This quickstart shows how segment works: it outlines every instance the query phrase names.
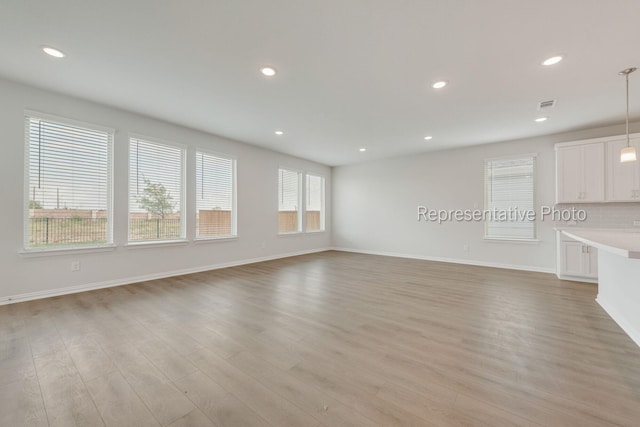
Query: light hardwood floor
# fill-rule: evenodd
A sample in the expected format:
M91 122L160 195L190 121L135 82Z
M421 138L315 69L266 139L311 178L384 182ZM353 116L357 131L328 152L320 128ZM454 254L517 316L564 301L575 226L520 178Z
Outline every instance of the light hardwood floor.
M0 307L0 426L284 426L577 426L640 425L640 350L595 302L596 285L558 280L551 275L338 252L334 251Z

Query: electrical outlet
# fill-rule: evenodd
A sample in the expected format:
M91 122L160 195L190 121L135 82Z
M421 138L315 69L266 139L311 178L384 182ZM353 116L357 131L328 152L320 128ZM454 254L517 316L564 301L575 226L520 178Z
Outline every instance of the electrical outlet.
M634 220L633 222L633 226L640 226L640 220Z
M466 243L463 247L463 249L465 252L469 252L469 245L467 244Z
M80 271L80 261L72 261L71 264L71 271L74 272Z

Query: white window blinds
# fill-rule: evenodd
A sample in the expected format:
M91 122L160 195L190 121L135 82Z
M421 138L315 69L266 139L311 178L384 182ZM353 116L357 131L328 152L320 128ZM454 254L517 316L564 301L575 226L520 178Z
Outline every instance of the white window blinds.
M305 206L306 226L306 231L324 231L324 177L307 174L306 177L306 202Z
M278 217L279 219L279 233L286 233L301 232L301 227L300 207L301 197L300 199L301 176L300 172L283 169L279 169L278 191L279 205Z
M129 173L129 241L136 242L143 241L183 239L185 235L182 212L183 204L184 149L170 145L131 137L130 142Z
M61 119L46 119L26 116L25 121L26 154L25 159L27 201L25 228L25 247L42 249L107 244L112 242L111 205L111 186L112 132L69 123Z
M523 156L516 158L485 160L485 185L486 209L491 213L485 223L485 234L486 238L507 239L536 239L535 214L535 156Z
M196 155L196 232L197 238L227 237L236 235L235 216L235 160L198 151Z

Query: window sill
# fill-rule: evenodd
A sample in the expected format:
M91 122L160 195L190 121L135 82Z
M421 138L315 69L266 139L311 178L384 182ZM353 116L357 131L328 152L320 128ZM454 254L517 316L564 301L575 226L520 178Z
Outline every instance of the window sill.
M203 238L196 238L194 241L195 244L201 244L214 243L223 242L234 241L238 240L238 236L236 235L234 236L213 237Z
M125 245L128 249L148 248L159 247L181 246L185 246L189 244L189 241L185 239L178 240L164 240L154 241L134 242L130 242Z
M278 233L277 235L280 237L296 236L300 236L316 234L321 234L326 233L326 230L319 230L315 231L308 231L290 232Z
M25 257L35 257L58 256L74 254L91 253L106 252L116 250L116 244L105 244L107 245L93 246L82 246L66 247L44 248L38 248L24 249L18 253Z
M483 241L491 243L515 244L538 244L542 241L538 239L527 239L505 238L501 238L483 237Z
M297 231L295 232L279 232L277 235L280 237L287 237L296 236L300 236L304 234L302 231Z

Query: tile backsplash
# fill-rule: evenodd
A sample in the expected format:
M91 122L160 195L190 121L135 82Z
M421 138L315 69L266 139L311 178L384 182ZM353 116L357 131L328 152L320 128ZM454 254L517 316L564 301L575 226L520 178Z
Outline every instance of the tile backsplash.
M567 209L585 210L587 218L583 221L578 221L574 224L563 221L556 221L555 225L561 227L573 227L571 226L594 228L636 228L640 229L640 226L634 226L634 221L640 221L640 203L631 202L633 203L605 203L583 204L559 204L555 207L560 210Z

